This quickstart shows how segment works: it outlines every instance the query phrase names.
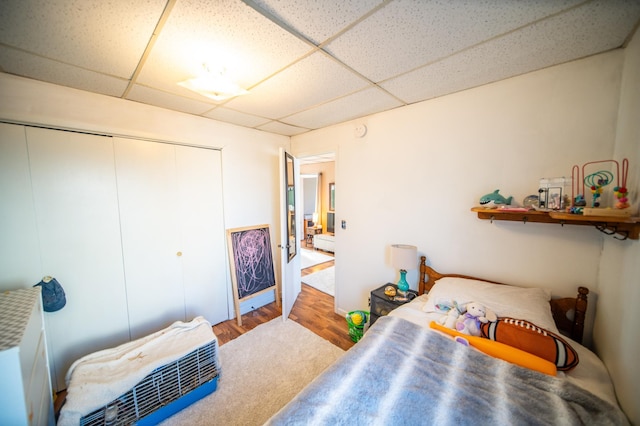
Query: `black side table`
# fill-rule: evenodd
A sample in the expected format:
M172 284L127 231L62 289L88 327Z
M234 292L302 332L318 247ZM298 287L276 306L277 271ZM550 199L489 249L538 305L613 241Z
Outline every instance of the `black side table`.
M372 291L370 295L370 326L381 316L387 315L394 309L406 303L407 303L419 294L415 291L410 289L408 296L409 300L401 301L393 300L395 299L384 294L384 289L388 286L393 286L397 290L397 285L390 283L388 283Z

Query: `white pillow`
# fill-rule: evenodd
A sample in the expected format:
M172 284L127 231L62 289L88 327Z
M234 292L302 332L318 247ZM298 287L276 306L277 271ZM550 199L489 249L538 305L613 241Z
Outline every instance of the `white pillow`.
M540 288L528 288L490 283L478 280L448 277L438 280L429 292L429 297L423 308L424 313L441 312L436 309L435 304L451 304L454 300L462 307L471 301L481 303L490 309L499 317L508 317L526 320L555 333L559 333L552 315L550 305L550 291Z

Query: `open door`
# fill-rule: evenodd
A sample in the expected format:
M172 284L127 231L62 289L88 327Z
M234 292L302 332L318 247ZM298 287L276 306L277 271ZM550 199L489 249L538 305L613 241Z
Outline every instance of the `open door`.
M300 251L300 234L297 224L297 214L301 200L299 196L299 166L295 158L280 147L280 183L281 187L280 196L281 226L279 246L281 250L281 275L280 280L282 287L282 318L286 321L301 290Z

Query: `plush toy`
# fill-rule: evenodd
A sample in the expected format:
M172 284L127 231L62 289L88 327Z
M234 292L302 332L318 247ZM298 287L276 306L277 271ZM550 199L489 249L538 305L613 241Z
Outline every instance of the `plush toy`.
M444 315L437 320L439 324L451 329L455 329L457 320L462 312L456 301L441 303L435 305L437 311L447 315Z
M460 315L459 311L456 309L452 309L447 312L447 315L443 316L442 317L438 319L438 323L446 328L455 329L457 321Z
M486 194L480 198L480 206L487 208L495 208L502 205L510 205L513 199L512 195L507 198L499 194L499 190L495 190L494 192Z
M469 302L465 308L466 312L458 317L455 328L458 332L473 336L481 336L480 324L483 323L493 322L497 321L497 317L495 313L481 304L476 302Z

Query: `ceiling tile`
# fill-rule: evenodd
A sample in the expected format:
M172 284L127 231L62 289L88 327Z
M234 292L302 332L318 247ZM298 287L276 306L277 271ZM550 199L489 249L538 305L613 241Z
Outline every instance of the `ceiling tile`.
M500 38L448 58L431 65L379 84L390 92L409 103L420 101L500 80L557 64L584 57L620 46L635 24L640 13L640 3L636 3L635 13L629 14L629 7L612 7L615 0L610 0L605 12L596 10L603 7L602 3L590 3L575 9L508 34Z
M165 7L166 0L107 1L91 0L47 0L45 1L3 1L0 10L0 42L15 47L55 60L106 74L124 78L130 78L140 60L142 54Z
M202 115L203 116L214 119L247 127L253 128L270 122L272 120L252 115L222 107L219 107L215 109Z
M388 110L403 105L403 104L383 91L377 88L369 88L359 92L293 115L281 120L294 125L315 129L321 128L338 122L342 122L372 114L378 112Z
M182 112L199 115L203 114L216 106L209 103L186 98L135 84L127 96L127 99L147 104Z
M257 0L249 1L267 12L317 45L323 42L335 34L341 31L383 2L379 0L327 0L310 2L304 1L296 1L286 2L275 0Z
M487 39L510 31L535 20L554 13L580 2L579 0L529 2L516 2L500 0L437 2L403 1L399 0L388 4L377 13L368 18L328 45L327 51L343 62L350 64L354 69L374 82L378 82L452 54L481 42Z
M125 98L181 112L287 135L291 135L384 111L405 103L414 103L620 47L640 26L640 0L544 0L526 1L504 0L178 0L0 0L0 71L97 93ZM221 66L232 80L250 91L248 95L217 102L176 84L201 74L205 63L212 69Z
M175 5L137 80L142 84L182 95L189 91L177 85L177 83L201 74L204 62L212 68L220 67L225 69L228 76L243 88L248 88L306 54L310 51L310 47L266 18L250 7L238 1L228 0L219 0L212 2L205 2L198 0L182 0Z
M0 68L5 72L82 90L113 96L120 97L127 87L128 81L62 63L19 51L11 48L0 46Z
M275 121L272 121L264 125L257 127L260 130L270 132L287 136L292 136L304 133L310 129L302 128L298 127L289 125Z
M331 162L335 162L335 152L330 152L332 153L328 153L302 157L297 157L300 165L320 163Z
M292 66L270 79L250 90L249 94L229 101L228 106L234 109L245 111L252 114L277 119L326 101L363 88L369 83L349 71L321 52L317 52Z

